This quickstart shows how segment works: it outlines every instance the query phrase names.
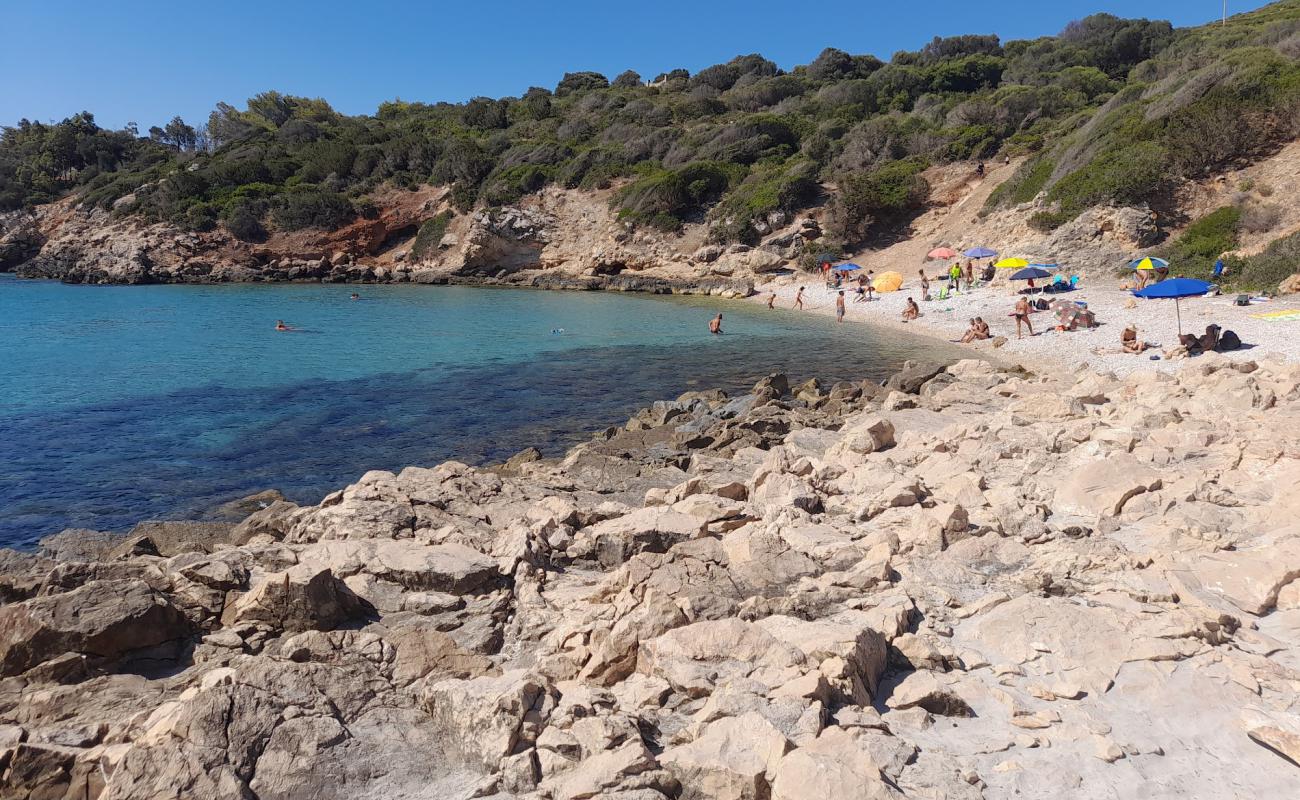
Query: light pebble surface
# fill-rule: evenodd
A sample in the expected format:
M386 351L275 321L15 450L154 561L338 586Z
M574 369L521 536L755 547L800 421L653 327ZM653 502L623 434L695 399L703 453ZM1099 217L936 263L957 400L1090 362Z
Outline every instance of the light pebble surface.
M995 349L989 340L968 344L975 355L1034 368L1084 368L1124 375L1140 370L1174 371L1196 359L1164 359L1163 352L1177 344L1177 327L1174 300L1137 300L1113 278L1086 280L1074 292L1047 296L1086 302L1100 325L1095 329L1057 332L1055 314L1049 311L1034 313L1031 318L1036 335L1017 340L1012 311L1023 284L1013 284L1003 279L944 300L922 301L918 281L913 270L900 291L875 295L876 300L856 303L853 289L846 290L846 322L884 325L951 342L959 340L968 328L970 318L980 316L989 324L994 337L1005 336L1009 341ZM1236 294L1181 299L1182 332L1200 335L1211 322L1236 332L1247 347L1224 355L1234 360L1259 360L1272 357L1292 361L1300 360L1300 320L1268 321L1250 316L1275 311L1300 310L1300 297L1275 299L1241 308L1234 304ZM778 276L757 288L753 301L766 304L772 292L777 292L776 308L790 310L799 286L805 286L805 313L835 315L834 291L826 288L818 276L802 273ZM1161 346L1140 355L1122 353L1119 343L1121 331L1130 323L1137 325L1139 339ZM907 297L915 298L922 312L919 320L903 322L901 316ZM931 278L932 295L947 282Z

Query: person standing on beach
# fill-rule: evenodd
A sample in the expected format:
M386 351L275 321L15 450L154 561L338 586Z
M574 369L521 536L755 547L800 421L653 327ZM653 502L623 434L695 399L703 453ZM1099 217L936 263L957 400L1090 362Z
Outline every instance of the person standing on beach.
M774 290L768 299L767 306L770 309L774 309L774 304L777 298L777 294Z
M874 300L874 279L875 281L874 271L869 269L866 274L865 281L866 284L867 300Z
M968 260L965 265L964 272L967 290L968 292L973 288L974 280L974 270L972 261Z
M842 323L845 315L845 301L844 290L839 290L836 301L836 310L837 322Z
M960 265L955 263L949 268L949 292L955 292L959 291L960 280L962 272Z
M1013 315L1015 319L1018 339L1022 338L1021 330L1022 322L1028 329L1031 336L1035 336L1030 319L1031 307L1027 297L1023 296L1016 303L1015 310Z
M922 293L922 300L925 301L930 299L929 289L930 283L928 278L925 273L924 269L919 270Z
M723 334L722 327L721 328L723 315L720 312L709 324L709 330L711 334L718 335Z
M798 290L794 302L793 308L803 310L803 295L806 288L801 286Z

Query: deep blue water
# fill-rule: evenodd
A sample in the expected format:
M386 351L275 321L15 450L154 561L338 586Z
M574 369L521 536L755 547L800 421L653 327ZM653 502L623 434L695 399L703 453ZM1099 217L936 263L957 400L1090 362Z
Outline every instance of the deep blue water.
M692 388L744 388L771 371L824 379L883 377L911 356L951 357L955 351L919 338L715 299L448 287L287 285L96 287L19 280L0 274L0 546L24 546L68 526L120 531L145 518L198 518L218 503L271 487L300 502L313 502L370 469L393 469L454 458L472 463L498 462L531 445L552 456L601 427L620 423L637 408ZM726 336L709 336L707 319L722 310ZM289 334L273 330L277 318L303 330Z

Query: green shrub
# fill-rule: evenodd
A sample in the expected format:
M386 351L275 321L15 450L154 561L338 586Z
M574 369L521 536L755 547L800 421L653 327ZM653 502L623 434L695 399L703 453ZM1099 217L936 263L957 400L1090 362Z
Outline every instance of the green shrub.
M1232 259L1229 264L1228 283L1245 289L1275 291L1282 280L1300 271L1300 231L1272 242L1262 253L1242 259Z
M709 205L715 202L740 175L739 167L715 162L692 162L674 170L660 168L647 170L641 177L618 192L614 200L621 218L649 224L662 228L670 225L674 229L687 219L699 214Z
M432 255L436 252L450 222L453 217L453 213L449 211L443 211L423 223L420 227L410 253L417 259L424 259Z
M1136 204L1146 200L1166 185L1169 177L1169 156L1161 146L1153 142L1141 141L1099 154L1086 165L1061 179L1048 193L1049 200L1060 204L1061 213L1072 219L1089 207L1105 203Z
M710 235L717 241L753 243L758 234L750 222L777 211L791 213L812 205L821 194L821 188L815 177L815 165L805 160L788 166L778 165L758 169L744 180L712 210L711 216L715 221Z
M831 205L828 221L830 234L850 244L862 242L877 223L890 221L906 213L923 208L929 197L930 186L921 174L928 164L915 158L890 163L874 170L849 174L840 181L838 192Z
M213 230L217 226L218 210L214 204L208 203L196 203L188 208L185 214L184 226L190 230L201 232Z
M272 204L272 217L277 227L283 230L295 230L307 228L328 229L336 228L352 220L355 216L354 208L346 198L336 193L310 189L281 195Z
M225 214L222 221L227 230L240 241L255 242L262 241L266 236L266 232L258 216L248 205L241 204L233 207Z
M1013 176L995 189L990 195L985 205L985 209L990 210L1005 205L1012 206L1030 202L1036 198L1046 185L1052 174L1055 167L1054 162L1049 157L1040 155L1027 161L1019 167Z
M1213 264L1219 257L1237 246L1241 214L1240 208L1225 206L1196 221L1159 254L1170 262L1172 274L1208 279L1212 276Z
M1032 229L1042 232L1050 232L1073 220L1078 215L1070 212L1057 211L1053 212L1037 212L1030 216L1028 223Z
M531 164L525 164L508 169L489 177L482 188L480 195L483 200L490 205L504 205L514 202L523 196L538 191L549 181L549 172L547 168Z

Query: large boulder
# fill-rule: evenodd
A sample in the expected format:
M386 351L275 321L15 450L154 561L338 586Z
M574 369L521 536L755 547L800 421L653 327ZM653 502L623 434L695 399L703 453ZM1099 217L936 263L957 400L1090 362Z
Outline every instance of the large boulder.
M709 724L698 738L692 742L665 750L659 759L682 785L682 800L763 800L769 796L770 786L777 765L791 746L786 737L770 722L756 711L738 716L723 718Z
M568 554L573 557L594 557L602 566L615 567L639 552L663 553L677 543L705 535L708 521L678 511L656 507L646 507L622 516L600 522L580 530Z
M822 665L822 671L836 686L842 702L865 705L870 703L887 662L887 644L883 635L871 627L871 616L863 611L848 610L820 620L806 621L787 616L775 615L760 620L757 625L778 639L799 649L811 661Z
M1126 503L1135 496L1162 487L1162 479L1157 471L1128 454L1112 454L1112 455L1086 463L1071 470L1057 486L1053 506L1055 512L1092 518L1116 516L1122 511Z
M235 526L228 522L168 521L146 521L138 524L130 531L114 553L120 555L129 555L132 551L149 550L161 556L168 557L187 552L212 552L217 545L228 540ZM147 540L147 544L142 544L143 540Z
M366 617L370 612L368 606L328 569L317 569L297 565L286 571L268 575L228 609L225 620L229 624L244 622L261 623L283 631L331 630L348 621Z
M829 727L813 742L786 755L777 766L770 796L772 800L893 800L903 797L885 781L871 754L852 733L838 727Z
M941 364L907 361L900 370L889 377L885 383L887 389L910 394L918 394L922 386L937 375L943 372L945 368Z
M692 697L708 695L714 686L729 678L752 677L774 688L799 675L807 660L801 650L780 640L757 625L733 618L713 621L704 621L678 628L641 644L636 668L641 673L664 678L676 689Z
M501 578L496 560L462 544L423 545L410 540L329 540L310 545L299 553L299 563L321 569L328 568L336 575L344 578L363 573L413 591L434 591L462 595L493 587Z
M467 680L459 679L442 680L426 686L420 692L420 703L439 729L444 732L448 749L468 765L495 772L502 759L525 749L535 741L555 704L554 691L545 679L522 670L515 670L496 676L482 676Z
M17 675L50 659L68 652L82 654L97 660L110 660L140 649L152 647L192 635L191 624L180 610L141 580L107 580L92 582L71 591L32 599L24 602L0 607L0 676Z

